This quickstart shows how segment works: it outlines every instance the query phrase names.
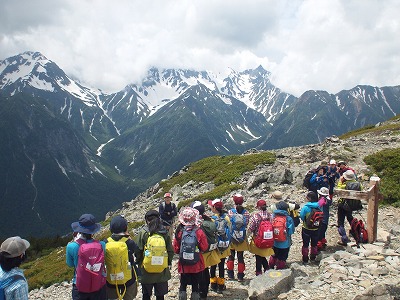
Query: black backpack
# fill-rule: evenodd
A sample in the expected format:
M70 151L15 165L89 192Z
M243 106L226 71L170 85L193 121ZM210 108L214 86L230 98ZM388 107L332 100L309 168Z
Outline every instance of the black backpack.
M314 174L315 174L317 169L315 168L313 168L309 170L306 174L303 180L303 186L307 188L309 190L311 189L311 185L310 180Z
M306 216L306 223L307 227L311 229L318 229L323 220L323 213L321 209L316 208L312 208L311 212Z
M200 253L198 247L198 242L196 234L197 229L188 230L185 226L182 230L182 234L180 250L179 257L181 264L186 265L194 265L199 261L200 257Z
M357 211L362 209L363 207L361 201L362 200L352 199L344 199L343 202L343 209L347 211ZM357 181L346 182L346 190L350 190L361 191L361 184Z

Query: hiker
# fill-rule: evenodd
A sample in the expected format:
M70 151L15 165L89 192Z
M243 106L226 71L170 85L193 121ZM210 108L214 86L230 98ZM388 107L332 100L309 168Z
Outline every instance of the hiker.
M151 299L153 288L157 300L163 300L165 295L168 293L168 281L171 277L170 268L174 253L170 237L161 220L159 212L155 210L150 210L145 215L145 220L146 224L136 237L135 241L138 247L138 251L135 254L141 273L142 299L147 300Z
M213 214L211 218L215 222L217 231L217 249L220 260L219 263L210 267L210 286L212 290L216 292L221 293L226 289L225 280L225 260L230 254L230 238L231 226L230 219L227 213L223 208L224 206L222 200L217 198L218 199L210 200L209 199L208 204L211 208ZM216 269L218 265L218 273L219 277L216 276Z
M83 214L77 222L73 222L71 225L74 235L74 240L68 243L66 250L66 264L70 267L74 267L73 285L72 292L72 300L90 299L97 299L101 300L106 299L106 273L104 265L105 242L93 239L93 235L100 230L101 225L95 221L95 217L91 214Z
M327 245L326 234L329 222L329 213L330 207L332 204L332 200L329 195L330 193L329 189L325 187L323 187L317 191L318 193L318 198L319 196L318 203L319 207L321 207L323 212L323 218L322 222L319 227L318 232L318 241L317 246L318 250L325 250Z
M202 272L205 270L204 257L200 254L208 249L208 244L206 235L200 227L200 221L199 211L191 207L186 207L180 210L178 219L180 223L175 232L175 238L173 242L174 250L176 254L179 254L178 266L178 270L180 277L179 300L187 300L187 285L192 285L192 292L190 300L200 300L199 286L202 276Z
M320 165L317 169L313 176L311 177L310 182L311 186L310 190L317 194L317 190L321 188L322 187L329 187L329 184L328 179L326 174L327 170L327 166L324 166Z
M165 227L169 234L172 241L173 233L173 225L174 219L177 215L177 208L175 204L175 203L170 202L172 201L172 194L168 192L164 194L164 200L159 206L159 211L162 221L163 226Z
M329 196L331 200L333 196L334 187L336 186L336 180L340 178L339 168L337 167L336 162L333 158L329 162L329 164L327 170L326 175L328 179L329 187Z
M116 215L111 220L110 225L111 237L105 240L106 246L106 259L105 259L107 270L107 295L108 299L118 299L131 300L135 298L137 294L137 276L135 268L135 264L134 253L139 251L135 242L131 238L128 232L128 221L121 215Z
M200 217L202 220L200 228L203 230L206 235L208 244L208 249L200 254L203 256L204 264L205 268L201 274L199 285L199 292L201 300L207 299L210 283L210 276L209 267L218 264L220 261L220 257L219 257L217 248L216 225L209 216L205 214L205 208L203 204L199 201L194 201L190 206L198 210Z
M295 226L293 220L290 216L288 212L290 206L284 201L280 201L275 204L276 208L273 212L272 220L274 239L274 254L270 256L269 262L269 266L272 270L276 265L276 269L284 269L287 267L286 262L289 254L291 243L291 236L295 231Z
M14 236L6 239L0 246L0 285L4 292L5 300L10 300L14 299L23 300L28 300L28 284L24 275L23 270L19 268L21 264L26 258L26 250L29 248L30 244L27 240L23 239L18 236Z
M234 279L234 266L235 254L237 253L238 264L237 279L241 283L244 279L245 264L244 259L244 251L248 251L248 243L246 234L246 230L250 215L248 211L243 207L244 197L240 194L233 195L233 199L235 207L229 210L228 214L230 218L232 227L231 240L232 241L230 250L230 254L227 261L227 273L229 279Z
M252 234L252 238L249 247L251 253L255 254L256 260L256 276L260 275L265 271L269 270L269 266L268 262L267 257L274 254L273 249L274 240L273 239L272 216L267 210L267 205L265 200L261 199L256 202L257 211L252 214L249 219L248 232ZM256 241L260 241L259 243Z
M296 227L300 224L300 220L299 213L300 206L298 203L290 201L289 199L285 199L284 202L287 203L288 207L287 211L292 219L295 227ZM270 212L272 213L277 209L276 204L281 201L283 200L283 193L279 191L274 191L271 195L272 200L276 201L274 202L270 205Z
M307 202L302 208L300 212L300 217L303 223L302 228L302 243L303 241L302 250L302 260L305 264L310 260L314 262L318 253L317 245L318 241L318 227L314 227L310 225L308 221L312 216L314 210L320 210L318 202L317 194L311 191L309 191L306 195ZM309 246L311 242L311 252L309 257Z
M349 241L344 225L345 217L351 226L353 218L352 212L356 210L362 209L361 200L349 199L342 199L342 198L338 200L337 219L338 232L340 236L340 240L337 242L339 245L346 246ZM338 189L355 190L362 191L362 186L356 179L355 173L351 170L347 170L339 179L337 187Z
M345 161L339 161L337 165L339 169L338 172L339 170L339 175L342 176L343 176L343 175L346 171L351 170L355 175L357 180L357 176L355 170L353 168L349 167Z

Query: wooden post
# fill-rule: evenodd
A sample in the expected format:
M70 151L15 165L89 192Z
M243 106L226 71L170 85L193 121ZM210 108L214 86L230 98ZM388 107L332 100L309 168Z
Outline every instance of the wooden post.
M371 243L375 242L377 238L378 213L378 207L380 198L379 189L380 178L376 176L372 176L370 179L370 188L372 188L371 193L372 191L371 196L368 200L367 221L368 240L370 244Z

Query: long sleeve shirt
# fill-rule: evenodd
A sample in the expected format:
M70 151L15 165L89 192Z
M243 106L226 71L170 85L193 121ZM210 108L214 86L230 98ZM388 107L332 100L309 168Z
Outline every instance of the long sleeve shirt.
M5 299L8 300L27 300L28 298L28 285L26 280L21 279L13 282L4 289ZM18 268L17 267L12 269L8 272L5 272L0 266L0 281L2 281L14 275L20 275L24 277L24 275L22 269Z

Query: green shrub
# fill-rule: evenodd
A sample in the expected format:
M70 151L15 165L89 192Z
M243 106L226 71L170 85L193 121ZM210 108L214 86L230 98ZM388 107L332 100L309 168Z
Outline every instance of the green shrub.
M364 162L369 165L370 165L374 173L378 175L381 179L380 186L380 191L383 195L384 201L382 202L396 206L400 206L400 148L394 149L387 149L365 157Z

